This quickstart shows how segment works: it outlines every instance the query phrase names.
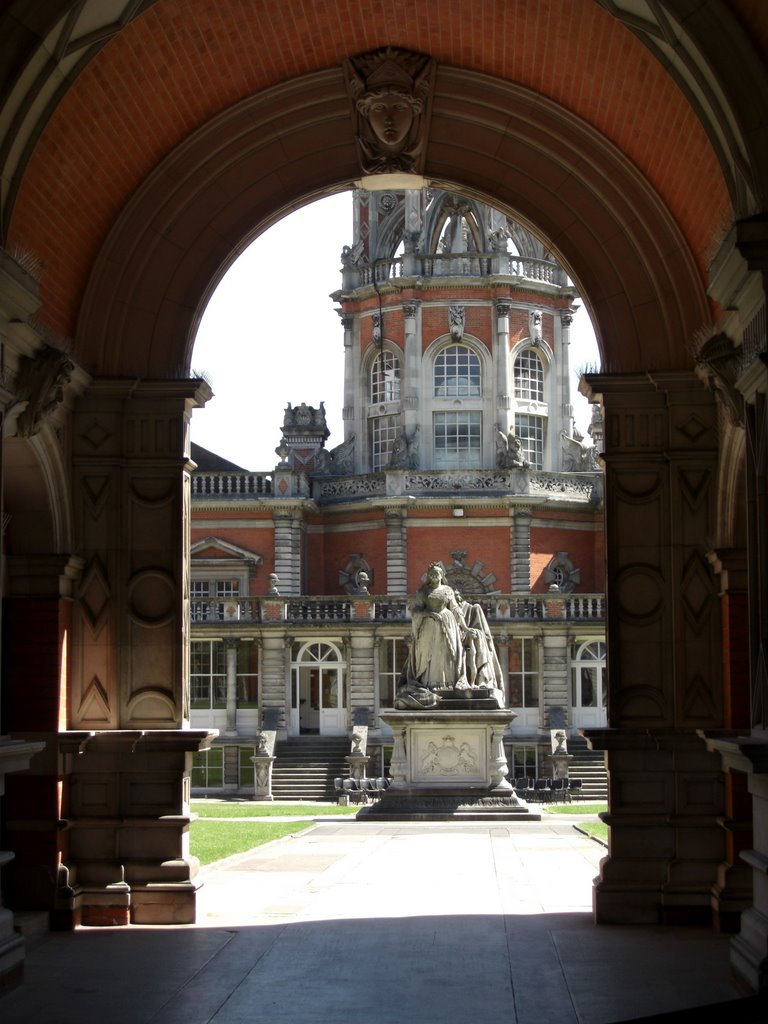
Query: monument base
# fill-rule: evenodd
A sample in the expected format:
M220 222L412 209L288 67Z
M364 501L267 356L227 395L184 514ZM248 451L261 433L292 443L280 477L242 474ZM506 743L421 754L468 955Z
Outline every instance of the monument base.
M390 768L391 784L377 803L360 811L357 817L386 820L541 820L540 814L532 813L525 802L518 798L507 778L508 768L503 739L505 729L516 716L512 711L500 709L448 710L441 706L430 710L391 711L380 716L393 731L394 745Z

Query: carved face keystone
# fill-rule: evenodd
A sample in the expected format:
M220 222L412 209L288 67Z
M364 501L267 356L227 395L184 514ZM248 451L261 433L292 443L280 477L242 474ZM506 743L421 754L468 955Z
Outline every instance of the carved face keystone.
M413 123L414 112L412 104L402 93L394 92L388 92L380 95L368 105L368 119L372 130L381 143L390 148L395 148L401 145L407 137Z

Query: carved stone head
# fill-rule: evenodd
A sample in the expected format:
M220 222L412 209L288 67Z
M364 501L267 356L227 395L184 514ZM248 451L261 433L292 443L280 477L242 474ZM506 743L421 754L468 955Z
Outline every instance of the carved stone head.
M418 173L422 170L427 121L433 84L435 63L432 59L412 52L390 47L351 58L343 64L351 101L362 170L366 174L401 172Z

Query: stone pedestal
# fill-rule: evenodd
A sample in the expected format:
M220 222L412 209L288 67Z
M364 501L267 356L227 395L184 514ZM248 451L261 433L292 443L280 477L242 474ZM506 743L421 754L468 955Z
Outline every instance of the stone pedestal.
M272 774L275 757L274 752L276 740L276 729L263 729L256 740L256 753L251 759L254 766L254 801L272 801L274 797L272 791Z
M15 931L13 914L0 904L0 993L22 981L24 954L24 942L21 936ZM5 774L28 769L32 756L43 749L44 743L33 743L0 735L0 798L4 793L4 784ZM13 859L13 853L0 850L0 870Z
M59 749L64 773L70 780L63 824L68 836L67 887L59 903L59 918L69 917L70 925L190 924L195 922L198 861L189 854L189 826L192 819L188 808L189 778L193 752L209 747L214 732L191 730L119 730L91 733L79 731L59 734Z
M367 755L362 753L353 753L344 757L349 766L350 778L360 781L366 777L366 767L371 758Z
M516 716L514 712L506 710L453 711L440 709L429 711L394 711L382 714L381 719L393 730L394 748L390 767L391 785L379 802L360 812L360 816L372 816L397 820L464 819L540 820L540 815L530 813L527 805L516 796L508 778L508 766L503 744L504 731Z

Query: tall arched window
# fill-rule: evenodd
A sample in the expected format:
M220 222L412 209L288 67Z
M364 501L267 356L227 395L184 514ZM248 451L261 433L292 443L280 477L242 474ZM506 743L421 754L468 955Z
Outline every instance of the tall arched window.
M399 401L400 397L400 361L394 353L387 351L383 351L376 358L371 368L370 381L370 400L371 404Z
M369 437L370 469L374 472L380 472L388 466L394 443L401 433L401 422L399 406L392 404L400 402L400 383L401 363L397 354L391 351L383 350L377 355L371 366L369 378L368 429Z
M435 397L445 398L460 397L479 397L481 393L481 366L479 357L467 346L459 345L451 345L442 349L435 359L433 374L433 393Z
M514 364L514 393L516 399L529 400L544 402L544 371L541 359L535 351L529 348L522 351L517 357Z

